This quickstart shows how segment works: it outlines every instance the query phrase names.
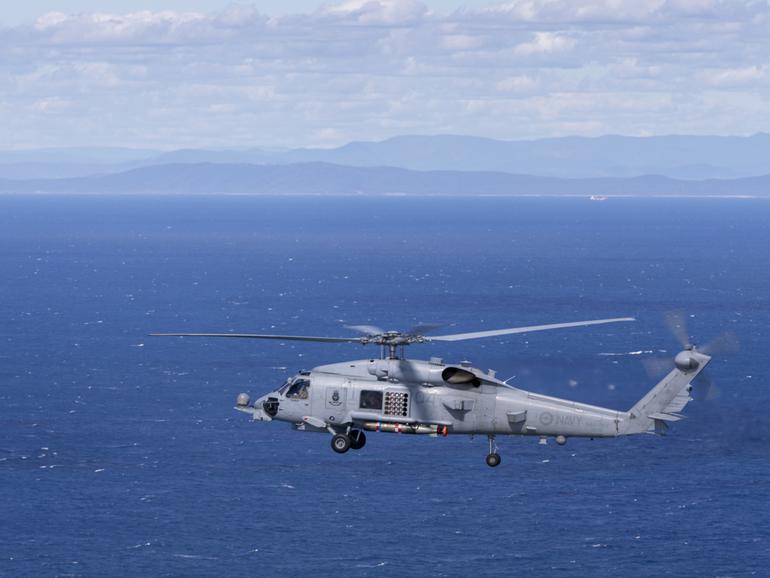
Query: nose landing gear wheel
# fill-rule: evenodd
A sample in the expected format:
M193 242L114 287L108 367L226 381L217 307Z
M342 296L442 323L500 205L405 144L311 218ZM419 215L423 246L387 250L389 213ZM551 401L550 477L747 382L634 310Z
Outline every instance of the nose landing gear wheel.
M360 430L351 430L349 434L351 445L350 444L351 449L357 450L363 448L366 443L366 436L364 432Z
M333 436L331 442L331 446L334 451L338 453L345 453L350 449L351 445L351 439L345 434L340 433Z
M495 453L491 453L487 455L486 460L487 465L491 467L495 467L499 465L501 461L501 458L499 454Z

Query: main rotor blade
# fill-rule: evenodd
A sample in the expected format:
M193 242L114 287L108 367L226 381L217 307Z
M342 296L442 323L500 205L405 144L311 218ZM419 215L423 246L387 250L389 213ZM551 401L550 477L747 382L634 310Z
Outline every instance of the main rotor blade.
M424 334L439 328L443 326L443 324L431 324L419 324L409 329L406 333L409 335L424 335Z
M635 318L628 317L618 318L573 322L521 327L487 331L456 334L425 337L429 341L454 341L525 333L548 330L570 328L629 321L635 321Z
M317 342L340 343L362 343L362 338L358 337L347 338L337 337L325 337L286 335L253 334L231 333L151 333L150 336L174 336L183 337L187 336L194 337L222 337L239 338L262 339L289 341L304 341Z
M346 325L345 328L353 330L364 334L368 336L379 335L386 333L382 328L376 326L370 325Z

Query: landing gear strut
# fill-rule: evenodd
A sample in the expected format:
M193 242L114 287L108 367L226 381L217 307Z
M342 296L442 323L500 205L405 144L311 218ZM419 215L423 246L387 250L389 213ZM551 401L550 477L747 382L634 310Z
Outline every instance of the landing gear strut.
M497 452L497 447L495 441L495 435L488 435L489 445L489 453L486 457L486 461L487 465L491 467L495 467L499 465L501 461L501 457Z

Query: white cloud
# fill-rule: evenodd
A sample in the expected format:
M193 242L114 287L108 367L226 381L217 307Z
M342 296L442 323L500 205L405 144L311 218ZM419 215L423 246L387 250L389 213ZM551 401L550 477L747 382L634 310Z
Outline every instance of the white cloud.
M528 92L534 90L538 85L538 83L530 77L525 75L522 75L509 77L499 80L496 84L497 91L506 92L514 92L512 93Z
M47 98L36 100L31 104L30 109L35 113L51 114L65 111L72 106L72 102L58 97L53 97L51 98Z
M497 16L505 16L512 19L527 22L587 22L636 21L649 19L666 6L666 0L585 0L581 1L569 0L514 0L493 5L479 11L480 13Z
M755 66L707 71L703 75L707 83L716 87L736 87L749 85L753 84L757 81L764 79L766 75L765 67Z
M159 42L184 39L187 32L194 32L195 25L211 23L205 15L196 13L177 13L169 11L157 12L142 11L121 15L102 13L67 15L58 12L44 15L37 20L34 27L37 31L47 35L49 42L60 43L80 43L87 42L100 43L134 41L152 41Z
M536 32L533 39L531 41L517 45L514 51L518 54L525 55L531 55L543 53L548 53L564 51L573 47L575 43L573 39L567 37L553 32Z
M349 0L345 2L326 6L319 11L320 14L334 16L356 21L362 24L404 24L418 20L428 12L425 5L415 0Z
M310 13L274 17L249 6L236 6L217 14L142 11L128 14L45 14L32 25L0 30L0 87L3 97L0 119L14 145L120 144L138 146L264 145L297 146L382 138L399 133L469 133L501 138L522 138L560 135L566 131L628 133L712 132L717 128L734 133L770 131L770 87L765 63L770 61L770 5L765 1L729 2L713 0L518 0L445 14L433 13L417 0L354 0L325 6Z
M450 50L470 50L479 47L481 43L477 37L467 34L448 34L442 37L442 46Z

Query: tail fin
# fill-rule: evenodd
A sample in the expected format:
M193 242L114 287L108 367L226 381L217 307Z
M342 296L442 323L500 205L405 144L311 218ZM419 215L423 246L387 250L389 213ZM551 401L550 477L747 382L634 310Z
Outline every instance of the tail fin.
M691 382L705 367L712 358L693 349L681 351L675 358L675 368L654 387L637 403L628 411L628 419L624 421L621 433L630 434L646 432L654 428L655 431L661 433L667 429L666 422L679 420L683 418L678 414L690 400Z

